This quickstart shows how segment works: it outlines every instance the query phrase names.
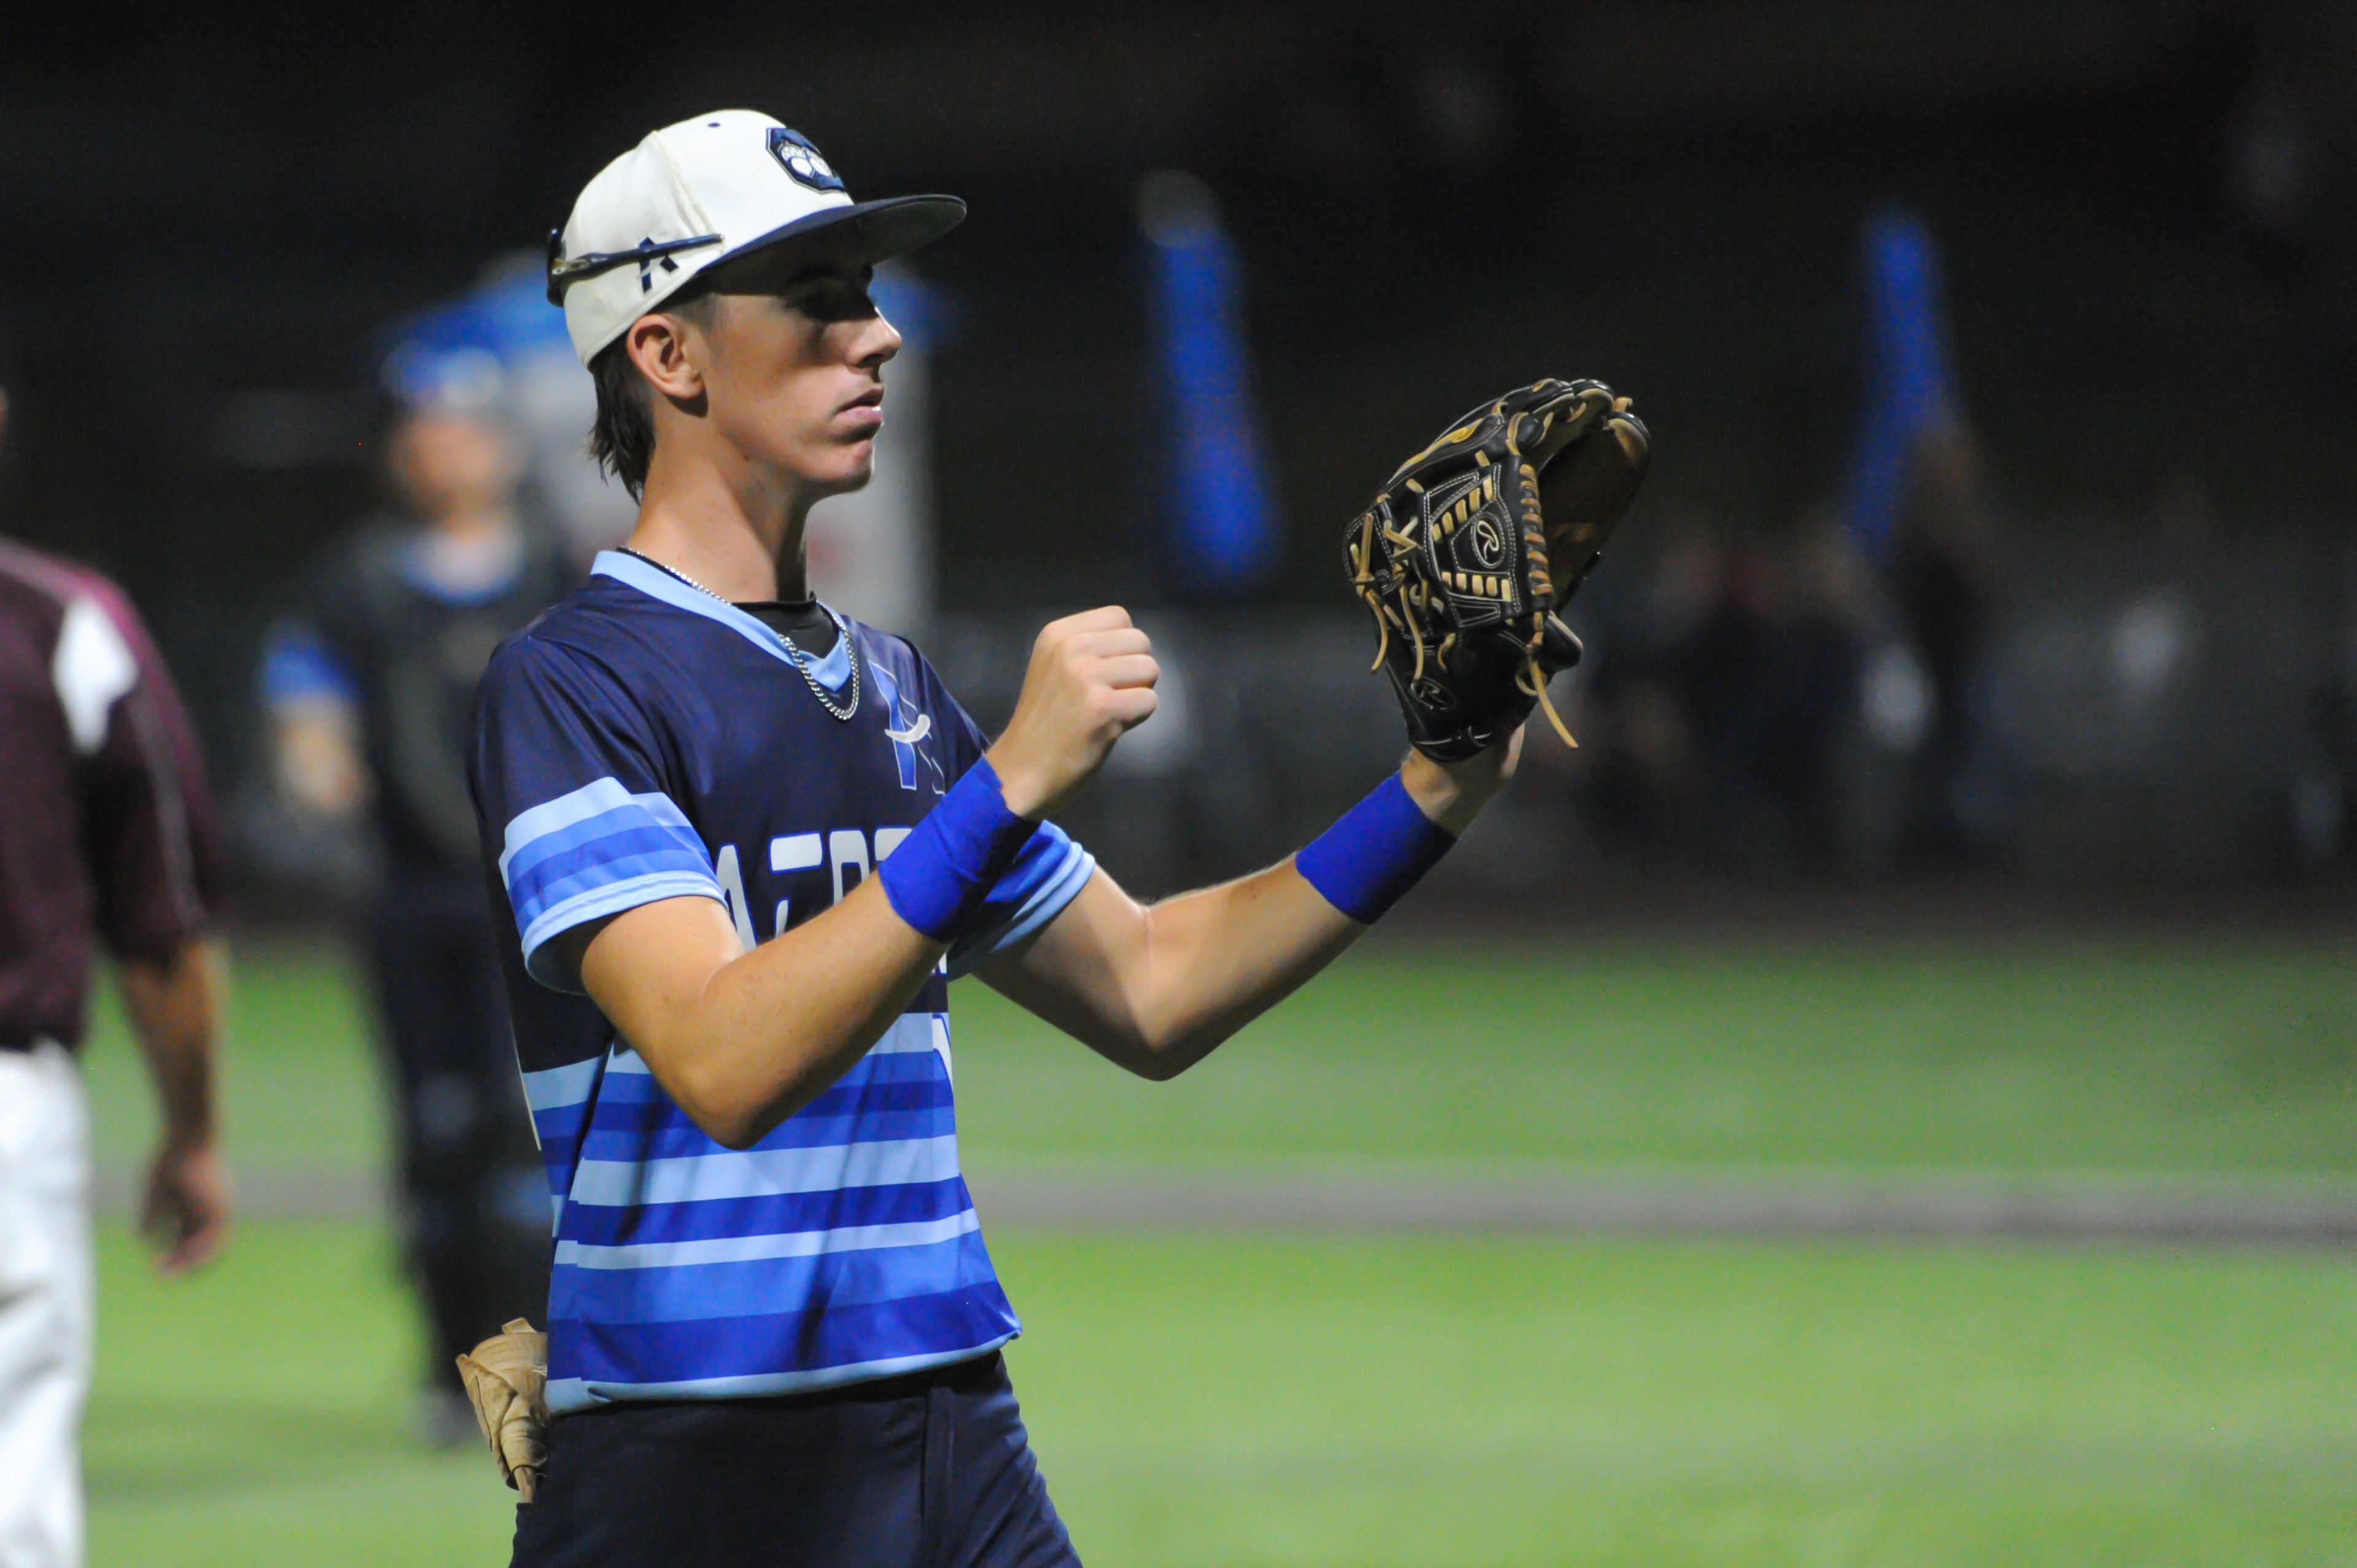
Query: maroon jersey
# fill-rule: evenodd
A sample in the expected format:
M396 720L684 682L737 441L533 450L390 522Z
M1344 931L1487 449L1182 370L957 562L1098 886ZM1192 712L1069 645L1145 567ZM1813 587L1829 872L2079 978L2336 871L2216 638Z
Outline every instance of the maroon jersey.
M22 1048L44 1037L76 1046L84 1035L93 937L124 957L164 958L207 927L218 912L222 879L221 837L191 726L167 673L135 613L116 586L95 571L0 541L0 1047Z

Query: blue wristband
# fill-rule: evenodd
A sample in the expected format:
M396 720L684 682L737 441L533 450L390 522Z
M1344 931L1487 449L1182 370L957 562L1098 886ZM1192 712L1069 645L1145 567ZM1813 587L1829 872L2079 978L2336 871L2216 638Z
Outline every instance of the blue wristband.
M877 874L894 909L907 924L938 941L953 941L970 932L994 886L1007 873L1039 826L1007 809L999 779L988 760L978 760L883 862Z
M1339 911L1360 924L1372 925L1439 861L1457 839L1425 816L1395 773L1295 856L1296 870Z

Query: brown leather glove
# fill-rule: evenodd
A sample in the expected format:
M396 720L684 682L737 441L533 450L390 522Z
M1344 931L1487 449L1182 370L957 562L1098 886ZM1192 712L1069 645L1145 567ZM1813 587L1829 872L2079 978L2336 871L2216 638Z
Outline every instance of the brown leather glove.
M1598 381L1547 380L1513 391L1469 413L1398 470L1346 533L1346 565L1353 589L1372 610L1380 631L1374 667L1386 671L1400 699L1412 744L1438 762L1467 758L1506 738L1538 705L1569 745L1573 739L1545 693L1548 676L1578 661L1581 645L1557 616L1589 571L1635 493L1650 456L1650 435L1626 399Z
M546 1429L549 1419L545 1400L547 1337L522 1317L507 1322L503 1332L479 1344L472 1352L457 1357L457 1365L482 1431L508 1484L528 1505L546 1463Z

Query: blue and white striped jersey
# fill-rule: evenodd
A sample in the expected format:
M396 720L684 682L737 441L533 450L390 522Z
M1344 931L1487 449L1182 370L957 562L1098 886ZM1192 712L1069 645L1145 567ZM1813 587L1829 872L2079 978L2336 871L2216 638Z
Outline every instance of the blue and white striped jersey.
M521 938L509 964L516 1043L557 1213L550 1317L550 1407L560 1413L615 1400L751 1397L853 1382L984 1355L1020 1331L984 1245L957 1155L945 975L935 975L877 1046L839 1081L748 1151L726 1150L693 1124L564 970L549 940L579 924L661 898L697 895L724 902L748 948L825 908L869 874L984 750L985 739L907 641L856 624L812 671L842 705L857 670L862 697L847 722L825 711L777 635L754 618L630 555L605 553L586 585L500 649L482 685L470 767L496 896L511 905ZM1092 859L1052 825L1042 825L991 897L988 924L950 955L952 972L1038 929L1064 908L1093 872Z

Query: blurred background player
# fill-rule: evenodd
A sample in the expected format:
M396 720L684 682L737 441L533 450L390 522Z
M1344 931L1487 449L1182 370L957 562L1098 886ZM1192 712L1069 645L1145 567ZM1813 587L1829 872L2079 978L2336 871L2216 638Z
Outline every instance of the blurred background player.
M142 1217L171 1273L206 1262L225 1239L229 1208L216 1143L212 1072L222 997L218 959L207 940L220 910L223 855L194 733L144 627L119 589L95 571L0 540L0 1563L8 1568L70 1568L81 1561L82 1517L78 1431L91 1369L94 1285L90 1230L90 1126L75 1052L87 1032L93 935L119 961L124 1002L162 1102L163 1138L146 1178ZM0 441L6 435L7 398L0 386Z
M508 389L496 359L465 349L419 351L407 344L393 355L386 378L398 408L384 446L390 500L336 548L266 646L263 672L278 797L297 817L370 832L380 868L360 924L394 1099L406 1250L430 1320L428 1384L419 1402L418 1428L430 1441L457 1441L473 1431L452 1359L510 1317L539 1308L547 1290L548 1215L536 1149L515 1076L494 925L484 900L478 843L465 775L465 740L478 681L493 648L557 597L573 577L559 534L524 498L525 451L498 408Z

